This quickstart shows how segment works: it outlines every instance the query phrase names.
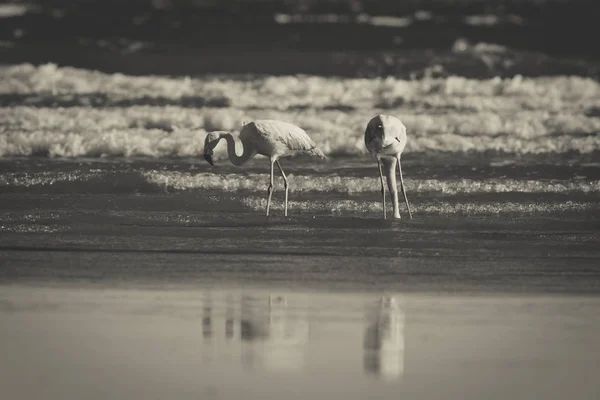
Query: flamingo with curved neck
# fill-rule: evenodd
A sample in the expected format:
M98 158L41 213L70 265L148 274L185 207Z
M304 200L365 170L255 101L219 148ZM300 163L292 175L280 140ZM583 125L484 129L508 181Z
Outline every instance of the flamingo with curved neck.
M279 158L301 153L326 158L322 151L318 149L304 130L290 123L274 120L258 120L244 125L239 136L243 147L242 154L238 156L236 150L236 141L231 133L223 131L209 132L205 140L204 156L209 165L214 165L212 157L214 149L222 138L227 141L227 151L229 159L235 166L241 166L257 154L264 155L270 159L270 181L268 187L268 195L266 213L268 217L272 198L274 178L274 167L276 163L284 180L285 196L284 216L288 215L288 192L289 186L287 178L279 162Z

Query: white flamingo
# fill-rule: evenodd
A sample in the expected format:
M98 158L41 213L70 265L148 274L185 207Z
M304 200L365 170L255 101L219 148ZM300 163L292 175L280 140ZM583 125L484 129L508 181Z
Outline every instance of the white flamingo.
M299 153L304 153L319 157L326 158L322 151L317 148L315 144L303 129L290 123L274 120L257 120L244 125L239 135L243 148L242 154L238 156L235 149L235 139L231 133L223 131L209 132L205 140L204 157L210 165L214 165L212 158L213 150L221 139L226 139L229 159L235 166L241 166L257 154L269 157L270 161L270 181L268 187L268 197L266 215L268 216L273 192L274 172L274 163L278 166L284 181L285 193L285 202L284 215L287 216L288 204L288 181L279 161L279 158Z
M398 195L395 174L395 168L397 163L399 172L401 188L406 204L410 218L412 218L412 216L404 185L400 160L407 141L406 127L398 118L386 115L377 115L369 121L367 125L364 138L366 147L370 154L377 160L380 178L384 220L386 216L385 186L383 180L382 163L383 163L387 180L388 187L391 194L393 205L394 218L400 218L398 202Z

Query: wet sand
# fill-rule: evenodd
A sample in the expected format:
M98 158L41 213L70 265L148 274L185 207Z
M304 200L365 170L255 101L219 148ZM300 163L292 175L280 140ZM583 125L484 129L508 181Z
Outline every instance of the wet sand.
M532 399L594 399L598 390L598 337L600 300L596 297L571 296L441 295L418 293L294 290L275 285L266 290L253 285L233 287L146 289L61 285L52 287L4 285L0 286L0 349L3 355L0 383L7 398L81 399L216 398L228 399L305 398L324 399L404 398L411 399Z

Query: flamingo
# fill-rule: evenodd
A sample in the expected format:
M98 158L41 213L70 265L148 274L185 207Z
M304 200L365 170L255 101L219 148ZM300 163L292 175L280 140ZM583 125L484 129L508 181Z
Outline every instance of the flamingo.
M372 118L367 125L364 138L366 147L370 154L377 160L381 185L381 190L383 206L383 216L386 220L386 212L385 189L383 178L382 162L385 168L385 173L389 190L391 194L393 205L394 218L400 218L398 202L398 196L395 173L395 167L397 162L399 173L402 193L404 197L410 218L412 218L412 216L404 185L400 160L407 141L406 126L397 118L392 116L380 114Z
M241 166L257 154L270 158L270 181L268 187L268 197L266 215L268 216L272 198L274 177L274 165L276 164L284 180L285 196L284 216L288 216L288 180L278 159L298 153L304 153L322 158L326 158L322 151L317 148L315 144L303 129L290 123L276 120L257 120L244 125L239 135L243 148L242 154L238 156L235 149L235 139L231 133L224 131L215 131L208 133L205 140L204 157L210 165L214 165L212 158L213 150L221 139L226 139L229 159L235 166Z

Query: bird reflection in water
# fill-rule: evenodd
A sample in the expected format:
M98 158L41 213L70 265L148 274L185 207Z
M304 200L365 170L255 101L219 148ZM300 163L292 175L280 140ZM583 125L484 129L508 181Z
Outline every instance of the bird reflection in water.
M204 293L202 308L202 337L203 341L202 352L203 361L207 363L218 362L238 362L241 352L239 318L239 300L231 295L227 295L224 299L224 313L221 299L212 297L211 292Z
M309 327L307 317L297 309L290 308L286 296L272 295L262 297L246 296L237 297L229 296L225 297L225 314L213 306L212 298L208 294L204 299L202 321L202 336L205 343L204 350L205 360L209 362L216 359L227 360L241 359L243 365L254 368L264 368L268 370L300 370L304 364L305 352L309 334Z
M381 377L387 379L398 379L402 378L404 370L404 337L405 315L403 310L397 298L392 296L383 296L379 301L378 305L368 315L367 327L364 338L364 367L367 372L376 374Z
M212 314L211 316L212 310L212 302L210 297L206 296L204 300L203 308L202 323L202 334L203 338L208 339L212 338Z
M306 317L294 312L289 306L286 296L270 295L266 308L262 301L247 297L242 298L241 317L241 339L245 345L242 357L245 364L252 367L262 367L268 370L299 370L304 366L305 348L308 342L309 332L309 326Z
M225 322L225 336L228 341L234 339L236 332L234 320L235 316L235 307L234 300L230 294L226 299ZM239 333L239 328L238 331Z

